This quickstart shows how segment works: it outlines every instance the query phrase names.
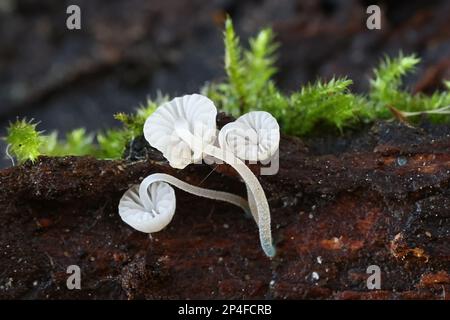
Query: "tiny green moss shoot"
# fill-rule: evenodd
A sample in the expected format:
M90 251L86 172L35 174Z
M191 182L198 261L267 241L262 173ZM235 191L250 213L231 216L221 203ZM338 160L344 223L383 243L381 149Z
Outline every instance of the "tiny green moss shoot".
M9 153L16 157L17 160L21 163L27 160L34 162L40 154L40 148L42 144L41 134L36 129L37 123L33 123L33 120L28 121L25 119L19 119L11 123L7 129L7 136L6 140L9 146Z

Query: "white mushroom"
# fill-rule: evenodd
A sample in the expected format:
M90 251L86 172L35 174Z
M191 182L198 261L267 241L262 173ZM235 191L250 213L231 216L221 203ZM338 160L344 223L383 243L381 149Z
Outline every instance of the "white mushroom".
M279 147L280 135L280 131L279 126L276 120L270 113L262 111L254 111L243 115L233 122L228 123L220 130L218 139L221 147L230 150L238 157L243 160L258 161L263 161L269 159L275 154Z
M173 185L184 191L198 196L230 203L240 207L245 211L249 213L249 207L247 201L241 197L230 193L206 189L204 188L193 186L170 175L159 173L147 176L139 185L135 185L125 192L119 203L119 213L123 221L135 229L142 232L149 233L158 232L168 225L172 219L175 212L176 204L176 200L174 190L169 184Z
M264 191L257 178L245 164L229 150L219 148L213 145L215 135L211 133L216 129L216 117L217 111L212 101L206 97L195 94L175 99L160 106L146 121L144 128L144 135L148 142L164 154L172 166L182 169L190 163L201 159L205 153L229 164L240 174L254 198L251 202L251 207L256 213L252 214L257 220L262 248L268 257L272 257L276 254L272 242L270 219L270 211Z
M166 183L162 182L152 184L142 195L139 189L139 185L135 185L125 192L119 203L119 214L124 222L139 231L147 233L153 233L159 231L169 224L172 219L175 212L176 204L175 194L173 188Z
M143 131L145 139L155 148L161 151L172 167L180 169L185 168L188 164L201 161L203 156L201 150L202 144L212 144L216 139L216 120L217 110L212 101L204 96L198 94L194 94L176 98L169 102L163 104L146 120ZM194 149L175 132L175 128L183 128L195 135L200 143L198 147Z
M270 159L277 151L279 147L280 137L280 131L279 126L276 120L270 113L263 111L253 111L243 115L234 121L227 124L220 130L218 138L221 148L231 151L241 160L260 161L264 161ZM256 207L256 200L247 185L247 190L251 211L255 220L258 221L258 217Z

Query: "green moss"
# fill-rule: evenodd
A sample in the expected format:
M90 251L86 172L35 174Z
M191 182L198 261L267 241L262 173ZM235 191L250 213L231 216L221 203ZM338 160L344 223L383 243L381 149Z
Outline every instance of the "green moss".
M228 77L228 81L220 84L212 84L204 88L203 92L216 102L219 108L235 116L245 113L253 109L263 99L267 97L266 90L269 86L272 86L271 78L276 73L276 69L274 65L275 59L274 54L278 45L274 41L273 33L271 29L263 29L256 37L249 40L249 49L245 50L240 45L240 41L235 32L231 19L228 18L225 23L224 40L225 50L224 65L226 73Z
M130 114L120 113L114 115L115 119L121 121L124 127L123 133L126 135L127 140L132 139L142 134L143 126L146 120L156 109L159 105L169 100L168 96L158 95L155 101L147 100L146 104L139 106L134 114Z
M355 122L358 120L358 116L362 115L362 105L360 99L356 96L350 93L348 89L352 81L344 78L342 79L333 79L328 82L318 81L315 83L304 86L300 91L292 94L285 114L280 119L286 119L283 124L284 130L288 133L296 135L304 135L314 131L315 126L320 125L322 126L335 127L342 131L343 127Z
M25 119L21 119L11 123L7 129L7 136L6 140L9 145L9 153L14 156L19 162L23 162L27 160L35 161L40 154L40 148L43 142L41 138L41 134L36 129L37 123L33 123L32 120L28 121Z
M220 109L235 116L254 110L264 110L270 112L277 118L283 132L298 136L318 134L324 129L341 132L347 127L380 119L389 119L395 117L410 118L413 123L416 116L426 112L433 122L448 122L450 109L450 81L444 81L445 90L428 95L421 93L413 94L405 88L402 81L404 76L414 71L420 60L414 55L399 55L393 58L385 57L373 73L368 94L362 95L351 93L352 80L345 78L334 78L328 81L319 80L308 84L289 94L282 93L277 87L274 80L277 44L272 29L264 29L249 41L247 48L244 48L235 32L232 21L229 17L225 22L224 39L224 66L227 77L223 82L210 83L202 88L202 93L210 97ZM65 139L59 140L56 132L44 135L36 130L36 123L24 120L18 120L9 126L6 140L9 144L9 152L21 162L28 160L34 161L39 154L55 156L74 155L91 155L104 159L114 159L121 158L127 144L133 139L141 134L145 120L158 106L170 98L160 95L154 100L149 100L132 114L119 113L114 116L122 123L122 127L108 130L95 134L88 133L83 129L77 129L67 134Z
M99 151L97 154L98 157L104 159L117 159L121 158L125 150L126 146L129 141L128 136L122 129L110 129L105 132L97 134L97 139L99 146Z
M159 104L167 100L167 97L158 97L156 102L148 100L146 104L141 106L132 114L126 114L122 113L115 115L115 118L121 121L123 125L122 128L110 129L97 134L89 133L83 128L78 128L67 133L64 139L59 139L56 131L46 135L36 129L37 124L23 119L10 124L7 131L7 136L6 140L9 145L8 149L9 153L21 162L28 160L34 161L39 155L54 156L77 156L90 155L102 159L117 159L121 158L125 149L127 144L138 135L142 134L142 130L145 120L156 108Z
M392 107L407 115L411 113L418 115L422 112L428 112L431 120L438 122L448 121L449 118L443 113L433 114L433 111L450 105L450 95L448 82L444 82L447 88L447 91L438 92L428 95L421 93L411 94L409 91L402 89L402 77L409 73L413 72L416 66L421 60L414 55L408 56L404 56L400 53L398 57L391 59L387 57L381 63L379 67L374 70L374 77L371 81L371 87L368 98L372 106L372 118L376 119L379 118L384 119L393 117L388 107Z
M54 132L49 135L43 135L42 138L43 143L40 149L41 154L49 156L64 156L69 155L76 156L91 155L95 154L96 150L96 146L93 144L94 140L94 134L90 133L88 134L84 128L78 128L67 133L64 140L58 140L58 136L57 132Z
M264 110L270 112L276 117L284 132L292 135L303 136L316 133L324 128L338 131L361 122L368 122L378 119L388 119L394 116L413 117L423 113L428 113L431 120L441 122L449 120L448 114L450 110L446 107L450 105L450 80L444 83L447 90L429 95L421 93L413 94L403 88L402 80L405 75L412 72L421 60L414 55L405 55L401 53L395 58L386 57L373 72L373 77L370 81L371 86L368 95L358 95L350 91L351 80L344 78L323 81L319 80L301 87L298 91L288 94L281 93L277 88L272 78L276 70L274 65L277 45L270 29L264 29L256 37L250 39L248 51L241 47L239 39L235 33L231 20L228 18L225 24L224 40L225 48L225 68L228 77L224 82L210 84L202 90L222 109L236 116L252 110Z

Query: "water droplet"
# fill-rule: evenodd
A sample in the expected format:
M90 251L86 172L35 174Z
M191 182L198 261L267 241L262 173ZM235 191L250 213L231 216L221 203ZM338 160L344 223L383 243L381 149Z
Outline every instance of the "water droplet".
M398 166L403 166L407 164L407 160L406 157L402 156L398 156L400 157L397 157L396 162Z

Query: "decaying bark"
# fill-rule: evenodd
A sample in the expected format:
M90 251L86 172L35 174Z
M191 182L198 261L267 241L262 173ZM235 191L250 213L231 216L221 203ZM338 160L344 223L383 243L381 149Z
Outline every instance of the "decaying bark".
M271 207L273 231L278 256L271 260L265 257L259 245L258 231L254 222L233 206L195 197L177 190L177 211L171 225L151 238L132 229L122 222L117 212L118 201L126 189L150 173L165 171L193 184L245 195L245 187L228 166L194 165L180 171L173 169L153 151L147 154L147 159L135 161L100 161L89 157L41 158L35 163L5 169L0 172L0 213L2 222L0 236L0 298L311 298L350 299L385 298L393 299L414 298L448 299L450 287L450 187L450 140L447 128L415 129L398 124L380 123L348 138L313 139L305 143L295 138L283 137L280 146L280 169L277 175L260 177ZM66 285L66 267L73 264L81 266L81 290L67 290ZM366 282L369 275L365 272L371 264L381 268L381 290L368 290ZM132 147L128 157L135 159L142 155Z

